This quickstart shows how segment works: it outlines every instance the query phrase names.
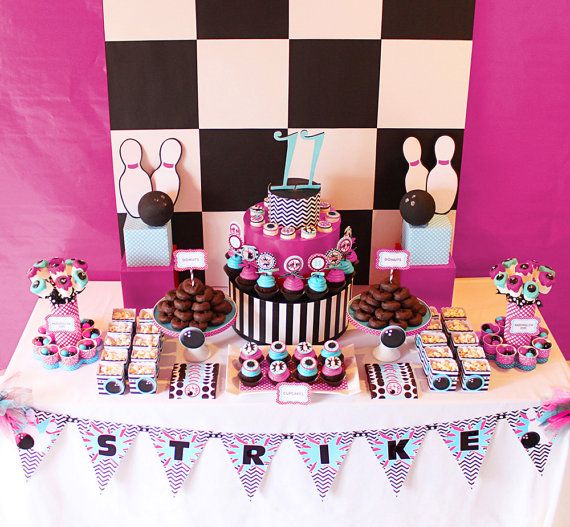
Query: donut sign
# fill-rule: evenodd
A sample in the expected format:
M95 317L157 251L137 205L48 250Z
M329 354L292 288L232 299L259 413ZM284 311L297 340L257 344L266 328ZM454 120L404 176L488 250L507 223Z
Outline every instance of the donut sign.
M284 262L284 269L289 273L293 274L297 274L303 269L304 265L304 261L300 256L296 255L290 255Z
M202 249L185 249L183 250L178 250L174 251L174 267L176 271L195 270L206 270L208 267L208 260L206 251Z
M317 253L310 256L308 262L309 267L312 271L316 272L323 271L326 267L327 263L327 259L325 255L320 253Z
M410 254L408 250L379 249L376 254L375 265L376 269L410 269Z

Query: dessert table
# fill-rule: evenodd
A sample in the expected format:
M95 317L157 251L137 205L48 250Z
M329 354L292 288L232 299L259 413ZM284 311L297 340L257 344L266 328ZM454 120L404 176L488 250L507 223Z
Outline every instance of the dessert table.
M52 525L153 524L222 525L258 525L265 521L276 525L383 525L448 525L462 517L464 524L492 526L568 525L570 476L568 430L559 435L553 446L547 466L541 477L504 419L499 421L476 484L471 490L460 469L436 431L430 429L400 494L396 497L365 438L357 436L326 500L321 500L292 440L284 439L256 496L250 502L219 439L210 439L181 491L173 498L149 435L140 433L106 490L100 492L77 428L70 422L27 484L13 442L0 435L0 525ZM168 384L173 363L177 361L175 341L167 342L160 364L159 391L156 395L98 396L94 363L73 372L44 370L32 357L31 341L49 307L38 301L4 376L17 376L14 384L33 389L33 407L83 418L224 432L325 432L429 424L527 408L551 396L553 388L570 388L570 370L555 344L549 362L530 372L499 370L493 363L489 392L430 393L415 350L411 346L400 362L413 362L420 393L418 400L371 400L365 382L364 363L372 361L371 352L378 338L350 328L340 340L341 345L354 344L360 373L361 393L350 396L314 395L309 406L277 405L274 394L224 394L225 366L221 368L217 400L168 400ZM465 308L473 325L479 325L505 312L504 298L495 294L492 282L486 279L457 279L453 304ZM81 316L95 319L96 326L105 329L113 308L123 305L119 282L93 282L79 300ZM215 352L210 361L225 364L228 344L240 346L243 341L231 330L207 340Z

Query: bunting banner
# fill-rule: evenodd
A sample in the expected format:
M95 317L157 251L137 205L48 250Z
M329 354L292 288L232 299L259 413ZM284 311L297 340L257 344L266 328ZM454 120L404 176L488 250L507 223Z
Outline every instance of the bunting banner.
M332 486L336 475L340 469L349 450L353 440L353 433L347 432L343 433L331 433L293 434L293 440L315 484L320 497L324 499Z
M394 493L398 494L404 484L412 464L422 444L427 432L425 425L412 428L393 428L376 431L367 431L365 434L369 444L385 472Z
M106 488L140 432L149 434L165 471L171 491L175 495L179 492L210 438L221 439L249 499L253 499L258 491L275 455L284 440L292 440L309 472L321 500L327 496L356 436L365 438L383 469L394 493L398 495L404 486L411 468L429 431L437 432L456 460L469 485L474 487L499 419L505 419L526 451L540 474L544 472L557 432L549 430L545 422L553 413L540 406L494 414L476 418L408 427L322 433L238 433L155 427L83 419L27 408L21 418L10 424L26 480L32 476L69 421L76 423L94 469L97 482L101 491Z
M36 471L40 463L51 447L59 437L65 426L67 421L67 416L36 410L30 408L26 413L27 422L17 423L13 430L20 460L26 479L30 479Z
M139 430L138 426L92 420L78 419L77 425L94 469L99 488L102 492L106 488L136 437Z
M233 465L237 472L241 482L249 498L252 499L261 484L263 477L268 469L271 462L283 439L283 434L239 434L225 433L221 435L221 439L229 455Z
M437 425L437 431L458 463L471 488L475 484L496 426L496 416L486 416L481 418L461 420Z
M540 406L529 409L512 411L507 413L507 419L513 431L528 454L530 458L540 474L542 474L548 460L554 439L556 438L556 433L551 431L541 424L552 414L546 411Z
M164 468L172 493L176 495L186 480L191 470L201 454L210 436L209 432L190 430L153 427L148 430L161 462Z

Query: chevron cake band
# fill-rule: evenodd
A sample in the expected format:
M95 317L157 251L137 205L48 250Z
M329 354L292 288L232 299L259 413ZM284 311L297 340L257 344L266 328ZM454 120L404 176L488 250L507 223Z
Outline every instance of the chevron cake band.
M269 204L268 202L269 216L270 220L278 225L285 226L291 226L297 229L307 226L314 226L319 222L320 206L320 188L314 189L300 189L272 190L270 185L268 192ZM306 185L308 180L300 178L292 178L287 182L292 185Z
M346 330L348 324L346 316L348 300L352 297L352 281L337 294L329 295L321 300L294 303L266 301L238 289L230 279L229 288L229 295L236 304L238 313L234 328L237 333L247 340L253 341L259 344L269 344L274 341L280 340L290 345L305 341L315 344L321 344L327 340L339 338Z

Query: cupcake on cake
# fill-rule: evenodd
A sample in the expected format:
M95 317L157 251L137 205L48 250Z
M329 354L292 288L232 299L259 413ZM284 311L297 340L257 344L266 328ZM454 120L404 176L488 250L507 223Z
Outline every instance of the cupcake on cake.
M226 261L226 265L224 266L224 270L230 279L236 278L240 273L242 269L243 264L241 255L233 250L232 254L228 254Z
M340 268L336 267L331 267L326 276L326 278L329 290L334 293L339 292L344 286L346 282L345 278L345 274Z
M328 292L328 288L326 279L323 272L313 272L308 280L307 289L307 293L308 297L312 300L318 300L323 298Z
M300 299L304 295L305 291L305 285L301 277L295 274L291 274L285 277L282 289L282 293L286 300L291 302Z
M236 282L243 291L250 293L254 290L254 286L256 285L258 276L256 270L254 266L250 264L245 264L242 269L239 275L236 279Z
M262 273L257 280L257 282L254 287L255 290L259 297L264 300L268 300L274 297L279 291L275 278L272 273L268 272L269 273Z
M346 281L347 280L348 282L352 277L353 276L355 271L352 262L345 257L339 262L338 267L340 269L344 272Z

